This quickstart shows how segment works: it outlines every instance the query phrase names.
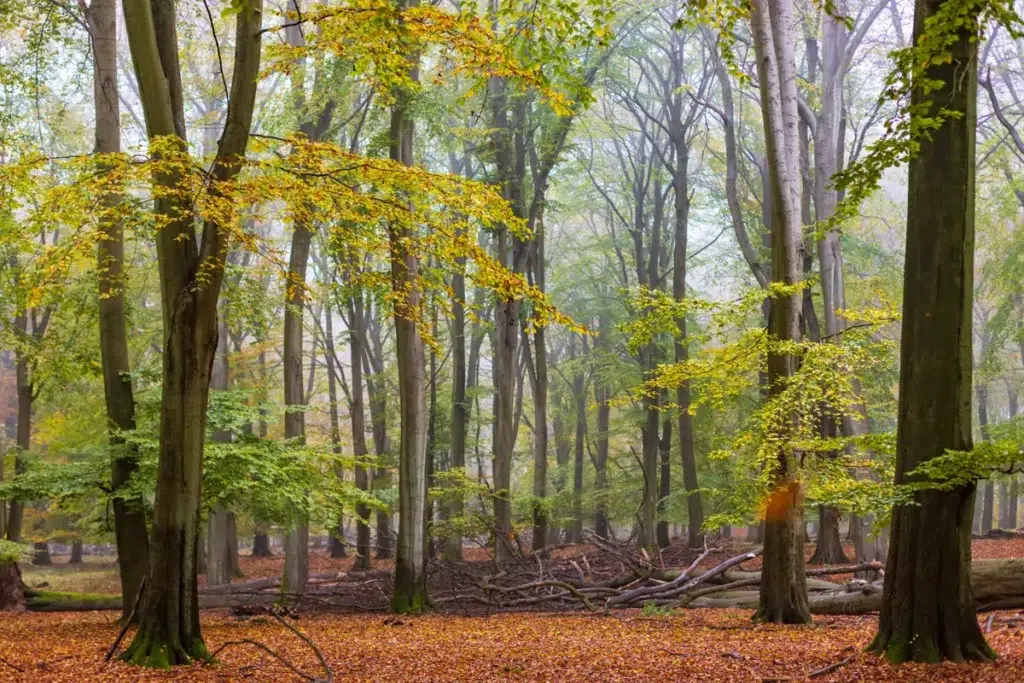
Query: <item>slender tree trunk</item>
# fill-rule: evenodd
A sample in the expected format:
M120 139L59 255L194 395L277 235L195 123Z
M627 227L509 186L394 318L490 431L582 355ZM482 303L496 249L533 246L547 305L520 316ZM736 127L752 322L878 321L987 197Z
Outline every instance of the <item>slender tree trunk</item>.
M971 450L972 331L977 51L976 28L948 46L952 60L932 65L923 76L943 84L924 95L919 87L912 93L912 105L947 109L960 115L948 118L929 137L921 139L919 152L909 164L907 233L895 484L908 483L908 473L921 463L953 450ZM949 490L927 490L915 494L915 504L895 507L878 633L870 647L893 662L992 659L996 655L986 643L978 623L970 580L971 552L970 530L975 484ZM926 31L926 21L944 6L944 0L916 0L913 38L917 45Z
M329 404L332 450L336 456L341 456L342 452L337 389L339 369L335 367L335 360L336 356L334 344L333 321L333 310L329 294L324 303L324 310L326 314L324 339L325 359L327 364ZM331 533L330 554L333 559L346 557L346 544L344 532L344 522L339 510L337 523ZM339 479L344 480L344 470L339 466L336 473Z
M25 461L21 454L28 452L31 446L31 429L32 407L34 400L34 386L30 378L29 360L24 353L16 352L16 373L17 415L16 448L14 461L15 475L25 472ZM24 501L12 500L9 509L6 534L8 540L21 543L24 508ZM27 331L27 316L20 314L16 325L23 333Z
M994 525L994 484L991 478L984 480L983 489L983 499L981 509L981 518L977 528L983 533L991 530ZM988 385L980 382L976 388L976 398L978 405L978 420L982 441L988 441ZM986 353L983 348L982 355Z
M465 470L469 407L467 395L465 300L466 294L464 269L466 260L460 258L452 283L453 294L452 309L452 389L451 444L449 470L463 474ZM461 560L463 541L461 534L452 532L447 537L444 551L447 560ZM461 495L452 495L448 501L447 512L449 520L461 519L463 513L463 500Z
M123 230L120 221L105 220L102 238L97 243L97 276L99 288L99 328L106 408L110 434L109 440L113 453L111 464L111 486L115 493L125 485L137 469L138 452L126 444L120 433L135 429L134 405L126 330L123 264ZM86 16L92 34L95 107L96 111L95 148L96 153L120 153L120 111L117 87L117 59L116 0L94 0L87 9ZM142 500L115 495L112 503L122 599L122 618L129 616L141 581L148 572L148 534ZM100 198L104 209L115 210L122 198L114 192Z
M417 326L423 292L419 278L420 262L415 250L413 228L393 224L389 226L390 255L392 288L396 295L395 311L396 347L399 383L400 412L399 481L399 524L394 591L391 604L392 610L399 613L423 611L429 604L426 581L426 527L428 456L424 342ZM413 119L409 114L410 93L399 89L391 111L390 158L411 167L414 163L413 145L414 133ZM410 79L418 80L418 55L407 55ZM418 0L403 0L402 8L414 7Z
M602 375L599 358L594 375L594 389L597 408L596 415L596 424L595 493L595 534L602 538L609 538L609 528L607 506L607 465L609 450L610 407L611 391ZM595 341L595 351L602 353L606 351L607 337L611 331L611 326L607 317L602 314L599 318L599 333Z
M660 464L659 489L659 520L657 524L657 540L659 548L666 548L670 545L669 525L666 517L666 503L671 491L671 441L672 423L671 419L664 419L662 425L662 436L659 442Z
M774 281L790 286L799 282L802 275L802 252L797 127L797 101L794 50L792 0L753 0L751 7L752 32L758 69L773 212L772 260ZM808 623L810 619L806 590L803 550L804 535L799 485L793 453L783 444L778 451L773 476L773 491L766 516L764 555L757 620L775 623ZM774 298L771 318L773 338L781 342L800 339L801 294ZM796 372L797 360L792 354L769 352L768 365L769 390L774 394L782 390L785 382Z
M545 329L539 326L534 336L535 377L533 389L534 411L534 470L533 493L534 498L533 523L533 550L540 550L546 545L548 531L548 517L546 505L548 469L548 419L547 415L548 391L548 374ZM538 220L533 245L535 284L542 293L546 290L545 234L543 221ZM581 518L577 523L582 525Z
M583 539L583 514L582 507L584 463L584 452L587 429L587 400L585 388L585 375L581 365L573 378L573 388L575 404L576 425L575 429L574 452L572 520L570 543L581 543ZM585 343L581 340L585 350Z
M210 512L207 525L206 542L207 553L205 574L208 587L229 584L232 574L229 541L229 512L223 505L216 504ZM213 368L210 387L212 391L227 391L229 387L229 364L227 344L228 335L226 322L222 315L217 341L216 356ZM212 439L219 443L230 443L232 436L230 432L222 430L216 430Z
M349 301L349 317L350 321L349 340L350 360L352 377L351 382L351 401L349 406L352 428L354 457L356 461L355 474L356 485L359 491L369 492L369 469L365 463L368 453L365 434L365 417L362 360L363 355L362 338L365 333L364 309L362 292L356 292ZM369 525L370 509L364 502L356 506L357 521L356 558L355 567L363 570L371 568L370 529Z

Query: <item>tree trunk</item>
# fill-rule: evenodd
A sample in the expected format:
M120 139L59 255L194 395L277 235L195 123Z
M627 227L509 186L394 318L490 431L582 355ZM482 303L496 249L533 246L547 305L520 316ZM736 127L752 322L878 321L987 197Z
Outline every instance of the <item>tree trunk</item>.
M469 408L467 393L465 301L466 293L464 268L466 259L460 257L452 282L452 382L452 407L450 433L451 440L449 470L463 475L465 471ZM463 540L461 534L453 532L447 536L444 553L446 559L458 561L462 559ZM460 519L463 514L463 500L461 495L451 495L447 505L448 520Z
M72 541L72 547L68 564L83 564L83 545L81 540L76 539Z
M797 101L791 0L753 0L751 11L752 32L757 62L767 155L767 170L771 187L773 280L786 285L795 285L802 277L802 252L797 127ZM779 445L773 478L773 490L766 515L763 569L757 620L774 623L806 623L810 621L806 591L803 549L804 532L800 500L801 494L793 455L787 445ZM772 335L779 342L800 341L801 293L774 298L772 313ZM797 360L791 355L775 351L768 354L768 378L771 393L782 391L785 382L796 372Z
M282 360L283 370L285 414L284 419L284 438L293 446L305 445L305 410L303 360L303 321L306 299L306 278L309 255L313 233L305 217L298 217L294 221L286 280ZM282 592L301 593L305 592L309 571L309 524L303 513L297 512L291 521L291 527L285 533L285 559ZM302 131L307 137L312 137L305 97L306 80L303 66L299 66L293 77L293 93ZM286 30L286 42L293 47L305 47L305 39L300 26L289 26ZM289 11L298 12L298 0L288 0Z
M332 453L336 456L341 456L342 452L337 387L339 369L335 367L335 360L336 356L334 344L333 321L333 308L329 294L324 303L324 310L326 314L324 340L325 358L327 366L329 405L329 417L331 432ZM331 557L336 559L346 557L346 545L344 533L344 522L339 509L337 522L331 533L329 548ZM344 472L339 464L336 473L339 480L344 481Z
M539 326L534 337L535 376L533 389L534 409L534 470L533 493L534 498L532 547L535 551L543 548L546 544L548 531L548 520L546 504L548 469L548 420L547 413L548 391L548 375L545 330ZM535 283L539 291L544 292L546 287L545 242L544 221L538 221L533 244L533 252ZM524 338L524 344L528 342L528 338Z
M52 565L51 557L49 552L48 543L44 541L45 542L35 542L33 545L33 558L31 562L33 565L42 566L48 566Z
M392 289L396 296L394 317L399 385L400 414L399 477L399 525L394 590L390 608L397 613L420 612L429 606L426 581L426 558L427 460L428 456L424 342L418 329L422 292L419 257L416 252L414 228L392 224L389 233ZM391 111L390 132L390 158L407 166L414 165L413 143L414 135L413 119L409 115L410 93L399 89ZM406 54L410 80L418 80L418 56ZM418 0L403 0L402 8L414 7Z
M257 531L254 536L253 548L252 550L251 557L257 557L261 558L272 557L273 555L270 548L269 537L267 533L262 531Z
M658 522L656 528L657 543L659 548L666 548L670 545L669 526L666 516L666 506L667 499L671 492L671 439L672 421L666 418L662 424L662 436L659 442L660 465L659 482Z
M106 409L110 433L109 441L114 454L111 461L111 487L115 493L128 482L138 467L137 449L126 444L120 433L135 429L134 404L126 330L123 264L123 229L120 221L106 220L103 225L103 238L97 242L97 276L99 287L98 318ZM116 0L94 0L87 9L86 16L92 34L95 113L95 152L100 153L120 153L120 111L117 87L117 59ZM143 501L115 495L112 502L123 610L123 619L130 614L141 581L148 572L148 537ZM115 210L122 198L114 192L100 198L105 209Z
M831 506L818 506L818 527L815 551L808 564L828 565L849 564L849 558L847 558L843 549L839 525L841 520L839 510Z
M981 510L981 517L978 528L981 533L989 531L994 527L994 482L989 478L983 483L983 500ZM978 404L978 419L982 440L988 442L988 385L980 382L976 388L976 396ZM985 355L984 348L981 355ZM981 345L985 346L984 339Z
M208 393L217 340L217 304L229 242L227 227L208 219L198 242L189 208L181 205L179 178L174 170L154 173L154 183L167 189L168 194L155 200L155 213L165 219L156 236L160 276L164 337L160 439L150 553L150 574L142 604L138 631L122 658L135 663L164 668L208 656L200 631L197 594L197 560L203 450ZM168 1L124 0L125 24L150 138L176 135L184 151L185 130L174 4ZM226 121L212 173L211 192L238 173L248 139L260 62L262 2L252 0L246 11L237 15L233 77Z
M365 330L363 296L362 292L356 292L349 301L349 344L352 379L351 378L350 412L353 441L353 451L356 462L355 473L355 482L359 491L369 492L369 470L366 464L368 452L365 434L365 415L362 359L363 355L362 340ZM371 565L370 530L369 524L370 508L366 503L359 503L356 508L357 524L356 555L355 567L359 569L369 569Z
M611 391L602 375L599 358L593 375L595 400L597 406L595 439L596 443L595 474L595 512L594 533L601 538L609 538L609 527L607 509L607 464L609 452L609 440ZM595 352L604 352L607 339L611 332L611 325L605 315L600 315L598 336L595 340Z
M16 448L14 456L15 475L25 472L25 461L21 454L28 452L31 446L31 429L32 407L34 400L34 386L30 379L29 360L22 352L16 352L17 431L16 436ZM21 542L24 510L24 501L12 500L10 504L6 532L7 539L13 542ZM27 317L23 314L17 316L21 324L16 324L22 331L27 331Z
M232 574L229 541L229 512L223 505L217 504L211 509L208 519L206 538L206 581L208 586L216 586L230 583ZM222 315L217 341L216 356L212 373L210 387L212 391L227 391L229 387L228 334L226 321ZM223 430L216 430L213 436L214 441L220 443L230 443L232 439L231 432Z
M975 32L965 32L948 48L952 59L932 65L923 76L943 83L926 96L916 87L911 103L933 110L940 106L960 115L948 118L929 137L920 139L920 151L909 164L907 239L897 441L896 485L909 481L908 473L921 463L952 450L971 450L972 315L974 223L977 45ZM878 633L870 648L894 661L988 660L996 657L979 629L970 579L971 557L971 517L975 488L973 484L947 491L929 490L915 494L915 505L897 506L893 512L892 533ZM926 21L945 5L944 0L916 0L914 38L917 45L926 31Z

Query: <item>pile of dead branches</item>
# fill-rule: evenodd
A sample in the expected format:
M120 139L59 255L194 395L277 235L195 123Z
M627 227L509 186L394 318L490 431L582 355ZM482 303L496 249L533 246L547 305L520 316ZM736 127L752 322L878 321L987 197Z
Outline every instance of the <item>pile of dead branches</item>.
M449 581L449 591L432 591L433 601L438 606L451 608L472 604L485 607L487 611L533 609L584 609L594 612L606 612L611 609L653 606L664 609L687 607L757 607L760 571L742 571L742 565L759 557L760 549L737 554L712 564L710 556L724 553L721 549L706 547L684 567L673 568L630 546L591 536L588 541L594 549L592 562L585 552L580 558L546 562L541 555L534 555L533 561L505 565L498 570L474 576L467 567L449 568L451 572L461 572L457 580ZM843 584L826 581L817 577L845 575L871 570L880 577L882 566L878 563L807 569L811 606L825 612L839 611L851 601L846 596L874 595L882 591L881 581L850 580Z

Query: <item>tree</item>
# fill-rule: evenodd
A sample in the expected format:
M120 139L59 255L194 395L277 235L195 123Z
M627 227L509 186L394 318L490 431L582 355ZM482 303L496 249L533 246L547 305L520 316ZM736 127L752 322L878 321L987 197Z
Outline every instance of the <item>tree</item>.
M959 3L942 0L915 0L913 70L906 76L911 79L913 115L938 122L909 163L907 230L896 469L896 485L914 481L914 468L950 450L965 451L972 449L971 413L974 216L978 6L964 12ZM878 633L869 648L893 661L986 660L995 658L978 625L970 581L971 544L969 540L976 484L970 483L947 490L925 489L915 494L914 505L895 506ZM929 26L937 26L949 40L939 46L927 39ZM919 60L919 53L937 49L939 59Z
M114 523L122 599L122 616L127 619L143 577L148 574L148 542L145 515L142 501L136 498L128 499L117 493L129 480L138 467L138 454L118 432L134 430L134 403L126 330L123 264L123 229L120 220L108 219L103 227L103 237L97 242L97 277L99 284L99 330L104 389L111 447L114 452L111 461L111 487L114 494L113 503ZM116 0L93 0L85 14L90 28L93 48L95 123L95 152L103 154L120 153L120 107L117 82L117 59ZM115 210L121 198L112 192L101 199L106 209Z
M159 456L150 551L150 574L141 608L139 629L122 659L138 664L165 667L207 656L199 622L196 563L206 410L218 334L218 300L231 226L211 217L203 223L201 240L197 240L193 220L180 190L181 173L172 162L154 174L154 212L161 225L156 237L164 331L163 374ZM124 0L125 25L154 159L178 161L186 138L178 50L176 6L173 0ZM213 182L224 183L238 174L248 141L260 64L263 7L261 0L250 0L236 15L235 53L226 120L211 174Z
M399 380L400 415L399 476L399 526L392 610L399 613L421 611L429 605L426 582L426 557L428 540L426 535L427 491L427 419L424 342L419 326L423 284L420 280L420 257L414 249L414 240L409 225L389 225L391 285L396 298L395 307L396 348ZM408 166L414 165L414 123L410 110L412 92L399 88L391 112L389 144L390 159ZM418 56L406 53L402 56L408 64L409 78L414 84L419 78ZM402 9L415 7L419 0L403 0Z
M797 126L797 107L792 8L792 0L754 0L751 4L751 23L758 73L772 211L772 269L774 282L792 286L800 282L803 257L800 216ZM795 457L787 445L779 446L773 474L774 488L766 515L763 571L760 586L760 604L756 619L772 623L806 623L810 621L806 590L803 548L804 535ZM783 390L785 383L797 371L797 357L782 344L800 340L800 315L802 300L799 294L787 293L772 300L771 331L778 348L769 351L768 364L769 391L774 394Z

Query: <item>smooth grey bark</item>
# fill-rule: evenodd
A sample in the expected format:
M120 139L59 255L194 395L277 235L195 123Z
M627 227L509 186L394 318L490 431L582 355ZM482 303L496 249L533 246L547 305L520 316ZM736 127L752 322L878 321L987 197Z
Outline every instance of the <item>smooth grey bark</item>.
M791 286L801 280L803 263L800 210L798 121L793 29L792 0L753 0L751 4L751 28L756 58L767 156L766 169L771 190L772 220L772 280ZM809 623L810 615L807 599L803 551L804 537L799 483L795 478L796 463L788 447L780 446L772 479L774 489L766 518L763 568L760 587L760 605L756 615L757 620L774 623ZM772 308L772 336L779 341L800 341L802 296L798 293L774 298ZM768 383L770 393L779 392L796 370L796 358L787 354L771 352L768 358Z
M355 482L358 489L365 492L370 491L369 468L366 463L368 452L365 433L365 414L363 369L362 364L363 350L362 346L365 329L363 293L358 291L353 294L348 303L349 315L349 343L351 374L351 391L349 408L353 438L353 453L356 460L355 473ZM356 508L357 524L356 555L355 567L362 569L369 569L371 565L370 530L369 522L370 510L368 505L361 503Z
M549 382L547 362L547 351L545 330L542 326L535 331L534 338L533 390L534 414L534 467L533 494L534 498L532 547L536 551L544 547L547 540L549 523L545 505L547 494L549 436L548 431L548 394ZM545 227L542 219L538 218L532 248L532 267L535 286L542 292L546 291ZM579 537L581 538L582 518L575 521L580 527ZM528 337L524 336L523 344L529 344Z
M596 454L594 458L595 476L595 501L594 532L598 537L609 538L609 523L607 509L607 465L609 453L609 438L611 403L611 390L598 365L594 372L594 394L596 406L595 436ZM595 339L595 353L605 353L612 327L607 315L603 310L598 319L598 335Z
M331 433L332 453L337 456L342 455L340 420L338 413L339 404L338 399L338 389L340 368L335 365L336 355L334 341L333 321L334 311L329 293L324 302L323 309L326 315L325 319L323 339L328 378L329 418ZM331 530L329 548L331 557L336 559L346 557L346 543L344 531L345 527L343 519L339 510L336 526ZM344 472L339 464L336 474L339 480L344 480Z
M118 494L138 468L138 452L126 444L120 433L135 430L134 403L126 329L123 263L123 228L120 221L103 220L103 237L97 241L98 319L105 402L110 435L112 506L122 600L122 619L129 616L141 581L148 572L148 536L143 501ZM100 154L120 153L120 107L117 82L117 0L93 0L85 12L92 39L95 117L94 150ZM116 192L109 192L100 199L106 210L114 210L122 200Z
M575 410L575 434L574 441L572 515L571 534L568 541L572 543L581 543L583 539L583 512L582 507L583 491L584 451L587 432L587 399L584 367L581 363L573 376L573 391ZM583 358L588 351L585 340L581 336L580 343Z
M926 95L915 87L910 102L932 112L941 107L957 113L920 142L919 152L909 163L907 231L895 484L908 483L913 468L948 451L972 449L972 319L974 264L975 139L977 122L977 30L976 26L949 45L950 61L930 66L922 77L943 83ZM996 657L979 628L971 584L971 516L976 487L973 483L950 491L928 490L916 493L915 504L895 507L878 633L869 648L893 661L988 660ZM918 45L925 33L927 20L945 6L947 0L916 0L913 41Z
M399 521L394 590L390 608L397 613L418 612L429 607L426 580L428 455L425 352L424 341L417 325L423 291L419 280L420 258L412 244L415 240L410 227L391 224L389 230L390 270L392 289L397 296L394 318L399 385L400 416L399 473ZM398 89L391 111L389 158L407 166L414 165L414 122L409 110L411 93ZM419 55L405 54L410 79L417 81L419 77ZM402 8L417 6L419 0L402 0Z

